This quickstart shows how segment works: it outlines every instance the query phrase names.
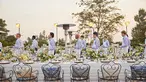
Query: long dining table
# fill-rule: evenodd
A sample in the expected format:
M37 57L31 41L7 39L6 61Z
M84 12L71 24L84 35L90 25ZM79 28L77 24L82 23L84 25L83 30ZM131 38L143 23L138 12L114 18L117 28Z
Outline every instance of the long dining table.
M83 63L89 64L91 68L90 69L90 82L96 82L98 81L97 76L97 70L101 68L99 67L104 63L102 63L99 61L86 61ZM125 69L131 70L130 69L130 65L134 64L132 63L127 63L127 61L123 60L117 60L114 62L119 63L120 63L122 67L121 70L119 77L120 81L121 82L125 82L125 77L124 73ZM61 66L64 71L64 82L70 82L70 65L74 63L75 62L60 62L59 65L61 65ZM35 62L32 64L28 64L32 66L33 70L38 70L39 72L38 78L38 82L43 82L43 77L44 77L43 73L41 69L41 67L43 64L47 64L49 62L42 62L44 63L40 62ZM11 63L9 64L0 64L1 65L5 68L5 71L14 70L12 69L13 65L18 64L16 63ZM14 73L13 78L13 82L15 82L16 78Z

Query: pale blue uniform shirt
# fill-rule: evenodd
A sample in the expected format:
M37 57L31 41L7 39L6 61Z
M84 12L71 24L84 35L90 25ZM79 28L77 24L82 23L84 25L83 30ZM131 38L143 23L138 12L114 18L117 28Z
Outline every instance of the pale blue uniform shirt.
M98 49L100 46L100 41L98 37L96 38L95 38L92 45L92 49L94 50L98 50Z
M55 42L53 38L51 38L51 40L50 38L48 42L49 46L49 50L51 50L51 51L56 49L56 47Z
M82 41L79 39L78 39L75 46L75 49L79 50L82 49Z
M0 53L2 50L2 46L3 48L1 41L0 43Z
M107 48L111 45L110 44L108 40L103 40L103 48Z
M31 48L33 49L38 48L38 42L35 38L32 42Z
M123 39L121 48L128 47L130 47L130 41L128 37L126 36L124 36Z
M82 40L82 49L86 49L86 41L84 40Z
M2 46L3 48L1 41L0 43L0 47L2 50Z
M15 43L14 48L19 49L23 48L24 46L24 45L20 38L18 38Z
M146 46L145 46L144 53L146 56ZM145 40L145 45L146 45L146 38ZM145 56L145 58L146 58L146 57Z
M146 38L145 40L145 46L146 44ZM146 50L146 45L145 48Z

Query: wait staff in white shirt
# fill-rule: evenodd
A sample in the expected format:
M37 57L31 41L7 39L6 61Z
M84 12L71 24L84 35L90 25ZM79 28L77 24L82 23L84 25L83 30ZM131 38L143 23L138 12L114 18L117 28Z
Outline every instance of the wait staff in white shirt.
M92 46L92 48L97 54L100 46L100 41L98 37L98 33L96 32L94 32L93 35L94 40Z
M78 60L79 59L81 54L82 46L82 40L80 39L80 35L78 34L76 34L75 37L77 40L76 44L75 45L75 49Z
M31 48L35 50L36 52L38 49L38 41L36 40L36 36L32 36L32 41L33 39L32 43Z
M2 46L3 48L1 41L0 43L0 53L2 50Z
M23 51L24 45L21 39L19 38L21 38L21 34L19 33L17 33L16 36L17 39L13 48L15 49L15 53L18 55L20 55Z
M54 33L52 32L50 32L48 44L49 44L49 50L48 54L51 55L55 55L56 46L55 41L53 38L54 38Z
M144 56L146 59L146 31L145 33L145 41L144 48L145 46L144 52Z
M86 50L86 42L83 35L81 37L82 45L82 49Z
M105 36L103 40L103 45L102 45L104 52L105 55L108 55L108 49L110 45L110 44L106 36Z
M122 50L123 55L124 54L128 53L128 51L130 47L130 43L131 43L126 32L127 31L122 31L121 34L123 38L122 45L120 47Z

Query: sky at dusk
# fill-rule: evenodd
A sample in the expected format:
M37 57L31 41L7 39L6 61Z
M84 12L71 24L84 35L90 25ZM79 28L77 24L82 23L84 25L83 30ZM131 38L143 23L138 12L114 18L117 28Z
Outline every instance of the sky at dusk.
M20 23L21 25L21 34L23 35L22 37L25 41L28 36L37 35L44 30L45 30L47 34L50 32L54 32L55 34L55 30L54 23L73 23L77 24L76 20L74 19L73 18L72 13L78 12L82 10L82 9L77 6L76 3L80 0L0 0L0 18L6 20L7 25L6 29L7 27L10 31L9 35L10 34L15 34L19 31L18 30L15 25L17 24L15 23ZM140 8L144 8L146 11L146 0L119 0L119 2L117 5L121 10L121 15L122 13L125 17L125 20L130 21L130 25L128 27L128 33L130 37L131 35L131 29L135 26L134 17L138 12L138 11ZM59 38L64 38L64 32L62 28L59 28ZM120 41L121 39L121 37L119 37L120 33L117 33L114 37L114 41ZM73 27L69 30L73 30L76 31L77 29L77 27ZM120 30L125 30L125 27L124 27L118 30L122 31Z

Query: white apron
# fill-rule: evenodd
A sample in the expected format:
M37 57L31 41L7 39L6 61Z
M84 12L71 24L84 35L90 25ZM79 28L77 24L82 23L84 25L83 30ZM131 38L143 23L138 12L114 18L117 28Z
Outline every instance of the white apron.
M104 52L104 55L107 55L108 54L108 50L106 41L104 41L103 43L103 47L104 46L107 48L103 48Z
M81 54L81 49L75 49L77 59L79 59Z
M128 53L129 46L122 48L122 53L124 54Z
M104 54L104 55L108 55L108 48L103 48Z

